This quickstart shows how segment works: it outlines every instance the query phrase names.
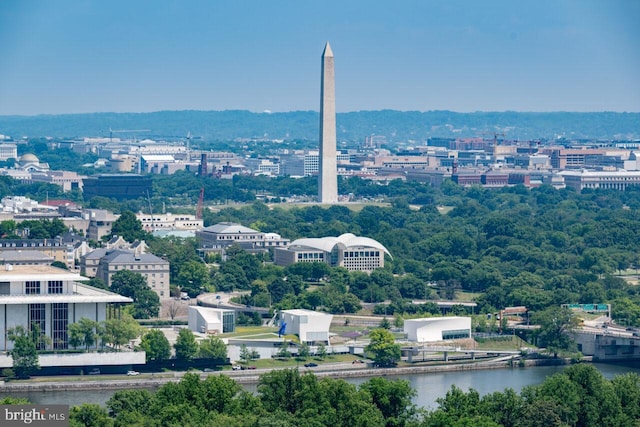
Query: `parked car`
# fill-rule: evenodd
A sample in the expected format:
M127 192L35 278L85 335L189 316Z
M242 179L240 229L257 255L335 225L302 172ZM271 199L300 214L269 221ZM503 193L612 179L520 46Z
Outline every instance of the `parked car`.
M255 367L257 366L248 366L247 369L252 370L258 369Z
M101 373L99 368L95 368L91 369L88 373L90 375L100 375L100 373Z
M315 363L312 362L304 364L305 367L315 367L319 366Z
M140 372L132 370L128 371L127 371L126 375L129 376L136 376L140 375Z
M232 368L232 370L241 370L242 368L242 366L238 365L233 365Z

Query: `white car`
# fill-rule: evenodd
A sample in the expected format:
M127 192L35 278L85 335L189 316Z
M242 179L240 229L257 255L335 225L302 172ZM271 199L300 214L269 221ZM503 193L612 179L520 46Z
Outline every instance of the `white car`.
M128 370L126 376L136 376L140 375L140 372L131 370L129 372Z

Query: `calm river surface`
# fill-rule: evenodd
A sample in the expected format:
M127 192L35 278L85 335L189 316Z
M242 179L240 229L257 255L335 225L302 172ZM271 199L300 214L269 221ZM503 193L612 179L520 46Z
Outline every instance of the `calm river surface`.
M548 366L544 367L510 368L446 372L438 373L423 373L412 375L388 376L387 379L407 379L418 394L414 400L418 406L434 410L437 406L436 399L444 396L453 384L465 391L473 388L482 395L511 388L519 393L523 387L542 383L546 377L562 371L567 366ZM102 405L114 394L116 390L84 390L82 391L66 391L44 392L16 393L14 397L26 397L32 402L38 404L61 404L78 405L82 403L96 403ZM634 372L640 375L640 364L627 365L611 364L593 364L608 379L629 372ZM365 382L370 378L349 378L345 381L356 385ZM256 392L256 385L245 385L246 390Z

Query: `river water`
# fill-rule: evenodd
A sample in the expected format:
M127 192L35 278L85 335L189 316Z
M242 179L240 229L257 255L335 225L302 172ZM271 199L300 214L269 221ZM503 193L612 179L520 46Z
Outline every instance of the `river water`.
M518 393L526 386L540 384L549 376L562 371L567 366L545 366L539 367L493 369L427 373L421 373L413 375L387 376L386 379L406 379L417 392L414 403L426 409L437 409L436 399L445 396L447 391L454 385L463 390L475 389L481 396L486 394L511 388ZM115 390L84 390L80 391L67 391L16 393L13 397L26 397L32 402L38 404L59 404L78 405L82 403L96 403L102 405L114 394ZM634 372L640 375L640 364L624 365L598 363L593 365L608 379L629 372ZM347 382L357 385L367 381L368 377L348 378ZM248 391L256 392L256 385L243 385Z

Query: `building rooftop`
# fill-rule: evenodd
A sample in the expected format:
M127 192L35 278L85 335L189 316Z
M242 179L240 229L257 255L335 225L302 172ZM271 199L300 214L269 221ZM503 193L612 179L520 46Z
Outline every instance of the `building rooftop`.
M73 293L53 294L28 294L0 295L0 305L12 305L46 303L93 303L97 302L112 303L132 303L133 299L118 294L79 283L79 281L86 281L90 279L75 273L59 268L46 265L15 265L6 264L0 270L0 282L22 282L28 280L56 280L68 282L72 282Z
M287 310L282 310L282 313L286 313L291 315L300 316L332 316L331 314L327 313L319 312L311 310L303 309L291 309Z
M168 261L165 260L152 254L140 253L141 254L130 251L124 250L115 249L117 250L108 250L105 255L102 259L107 262L112 263L153 263L168 264Z
M17 250L13 251L0 251L0 263L9 264L13 262L36 261L49 262L53 262L54 258L53 256L50 256L36 250Z
M30 280L50 280L52 279L66 281L88 281L89 279L76 273L71 272L67 270L47 265L17 265L5 264L4 266L0 266L0 281L6 282Z
M259 232L250 228L243 226L239 224L227 222L222 222L217 224L207 227L202 230L203 231L214 233L259 233Z
M40 303L44 304L59 303L133 303L132 299L115 293L78 283L73 283L73 294L54 294L0 295L0 305L12 305L35 304Z
M291 242L289 248L293 250L300 248L306 248L331 252L336 244L342 244L345 248L368 247L378 249L391 256L390 252L380 243L373 239L365 237L358 237L348 232L337 237L309 238L302 238Z

